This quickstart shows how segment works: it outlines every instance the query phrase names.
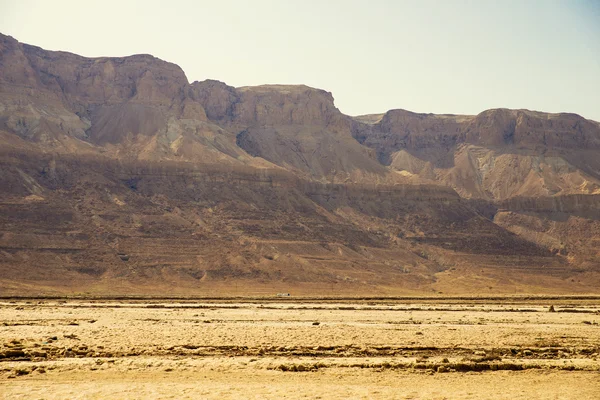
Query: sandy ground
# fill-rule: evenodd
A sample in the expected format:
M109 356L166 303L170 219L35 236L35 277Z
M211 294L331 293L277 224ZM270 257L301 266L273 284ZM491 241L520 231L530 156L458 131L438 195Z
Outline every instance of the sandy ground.
M600 304L588 301L563 301L555 305L556 312L548 312L548 305L525 301L500 304L463 301L450 303L352 302L335 303L290 301L274 302L147 302L43 301L0 301L0 397L8 398L320 398L479 399L483 398L528 399L598 399L600 392Z

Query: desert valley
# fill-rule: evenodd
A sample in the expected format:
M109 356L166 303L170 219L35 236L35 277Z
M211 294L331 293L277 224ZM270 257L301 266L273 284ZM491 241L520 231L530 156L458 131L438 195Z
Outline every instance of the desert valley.
M149 55L89 58L66 52L46 50L0 34L0 397L11 398L443 398L598 398L600 381L600 123L575 114L506 109L487 109L476 115L421 114L399 109L361 116L347 116L335 107L333 93L302 85L231 86L215 80L189 82L181 67Z

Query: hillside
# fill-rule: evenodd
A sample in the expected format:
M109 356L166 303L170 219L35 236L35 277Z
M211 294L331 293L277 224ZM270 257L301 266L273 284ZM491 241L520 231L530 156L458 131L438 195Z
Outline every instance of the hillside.
M349 117L335 107L332 93L300 85L270 85L236 88L214 80L190 83L180 67L145 54L116 58L87 58L68 53L47 51L0 34L0 295L52 294L249 295L283 292L318 295L356 295L534 293L595 293L600 282L600 124L573 114L551 114L522 110L487 110L475 116L419 114L397 109L375 116Z

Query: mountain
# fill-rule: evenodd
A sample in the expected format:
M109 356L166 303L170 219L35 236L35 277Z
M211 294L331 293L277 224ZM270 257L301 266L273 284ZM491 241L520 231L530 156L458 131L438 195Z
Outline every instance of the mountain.
M364 125L359 123L354 132L354 137L361 143L377 151L378 159L392 169L405 174L414 174L453 187L462 197L501 200L517 196L549 196L573 194L600 194L600 125L574 114L552 114L520 110L495 109L485 111L476 116L417 114L402 110L392 110ZM366 117L360 117L355 120L361 122Z
M551 114L522 110L487 110L476 116L419 114L397 109L378 115L350 117L337 110L331 93L301 85L269 85L235 88L214 80L189 83L180 67L148 55L94 58L43 50L0 34L0 293L6 295L41 294L248 295L282 293L320 295L480 294L495 293L595 293L600 282L600 124L573 114Z

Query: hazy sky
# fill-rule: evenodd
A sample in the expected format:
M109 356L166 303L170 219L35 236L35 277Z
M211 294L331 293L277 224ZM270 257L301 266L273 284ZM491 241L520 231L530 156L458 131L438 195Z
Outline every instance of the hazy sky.
M180 65L190 80L218 79L236 87L268 83L305 84L332 92L341 111L351 115L382 112L396 107L419 112L475 114L485 109L498 107L523 108L553 112L572 112L600 121L600 0L401 1L397 0L341 1L331 0L149 1L54 1L0 0L0 31L24 42L53 50L64 50L87 56L120 56L146 52Z

